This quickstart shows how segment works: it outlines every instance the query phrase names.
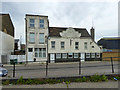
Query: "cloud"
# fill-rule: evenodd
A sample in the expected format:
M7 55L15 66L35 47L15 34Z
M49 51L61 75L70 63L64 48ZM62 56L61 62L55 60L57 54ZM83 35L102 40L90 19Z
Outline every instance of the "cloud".
M117 34L117 3L101 2L63 2L5 2L1 4L3 8L2 11L4 14L5 12L10 13L11 17L15 27L15 38L20 38L20 35L22 35L24 43L25 43L25 22L24 17L25 19L25 14L32 14L47 15L49 19L50 26L52 26L57 27L55 26L64 27L77 27L81 28L82 27L87 28L88 32L92 25L92 20L93 18L95 28L96 30L96 41L104 36L111 36L114 34L115 37Z

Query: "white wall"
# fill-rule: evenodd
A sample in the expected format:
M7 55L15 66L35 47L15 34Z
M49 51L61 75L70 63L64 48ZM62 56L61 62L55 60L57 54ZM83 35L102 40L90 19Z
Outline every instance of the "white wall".
M11 36L5 33L0 31L0 57L1 55L5 55L9 56L11 53L12 52L14 51L14 38ZM1 58L0 61L1 63ZM8 59L9 59L9 58L8 57ZM8 61L8 60L7 59L7 61Z
M84 53L100 53L100 47L90 38L63 38L61 37L62 38L51 37L48 43L49 43L48 46L48 53L71 53L69 52L73 53L71 52L76 53L81 53L79 52ZM63 41L65 42L65 49L61 49L61 46L60 42ZM55 41L55 46L56 44L55 49L52 49L51 46L51 41ZM75 42L79 42L79 49L77 50L75 50ZM87 42L88 44L88 49L84 49L84 42ZM72 40L72 44L70 47L70 39ZM94 48L91 47L94 46Z

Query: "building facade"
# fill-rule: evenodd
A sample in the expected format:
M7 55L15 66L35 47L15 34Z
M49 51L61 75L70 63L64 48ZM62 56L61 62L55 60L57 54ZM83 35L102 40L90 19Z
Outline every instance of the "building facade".
M82 60L100 60L101 56L101 54L100 47L95 43L94 38L94 28L91 28L91 36L85 28L74 28L70 27L66 28L60 27L49 27L49 23L48 16L34 15L32 15L26 14L26 51L26 61L47 61L47 59L50 63L53 62L62 62L77 61L81 59Z
M4 63L2 64L7 63L8 63L10 59L11 52L15 51L14 50L14 27L11 19L9 14L0 14L0 42L1 40L0 45L0 63Z

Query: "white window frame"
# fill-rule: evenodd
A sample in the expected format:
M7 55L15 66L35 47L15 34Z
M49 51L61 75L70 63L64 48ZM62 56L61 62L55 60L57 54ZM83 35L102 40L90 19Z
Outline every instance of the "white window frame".
M96 58L100 58L100 53L96 53Z
M88 43L86 42L84 42L84 48L87 49L88 49Z
M75 49L78 50L79 48L79 43L79 42L76 42L75 41ZM76 43L77 43L78 43L77 45Z
M55 41L52 41L51 42L51 48L54 49L55 49L55 45ZM54 42L54 44L52 43L53 42Z
M56 53L56 59L61 59L61 54L60 53Z
M86 58L90 58L90 53L86 53Z
M79 54L78 53L74 53L74 58L78 58L79 56Z
M35 19L34 18L30 18L29 24L30 26L30 28L34 28L35 26ZM34 22L31 22L32 19ZM33 25L33 26L32 27L32 25Z
M44 19L39 19L39 26L40 28L44 28Z
M68 58L73 58L73 53L68 53ZM72 55L72 57L69 56Z
M91 58L95 58L95 53L91 53Z
M67 53L62 53L62 58L65 58L63 59L67 58Z
M31 43L35 43L35 33L31 32L29 34L29 42ZM34 34L33 35L33 36L30 35Z
M35 57L45 58L46 56L46 48L35 48ZM37 56L36 57L36 55L37 55Z
M44 44L45 42L44 33L39 33L39 42L40 44Z
M64 49L65 47L65 42L63 40L61 43L61 49Z

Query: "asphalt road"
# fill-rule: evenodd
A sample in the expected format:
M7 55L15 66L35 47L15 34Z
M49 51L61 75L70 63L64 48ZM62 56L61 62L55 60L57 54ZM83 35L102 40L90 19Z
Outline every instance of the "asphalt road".
M48 64L48 73L47 77L59 77L74 76L79 76L79 62L74 62L76 63L54 63ZM45 78L46 76L46 64L34 63L32 63L25 66L26 65L16 65L15 77L14 78L20 78L18 77L23 76L23 78ZM87 75L102 74L112 74L112 69L111 62L109 61L93 61L95 62L91 61L93 62L82 62L81 65L81 75ZM8 74L5 78L4 76L3 79L9 78L13 78L13 69L13 65L4 65L4 67L8 70ZM114 69L115 73L118 73L118 62L116 61L113 62L114 66Z

